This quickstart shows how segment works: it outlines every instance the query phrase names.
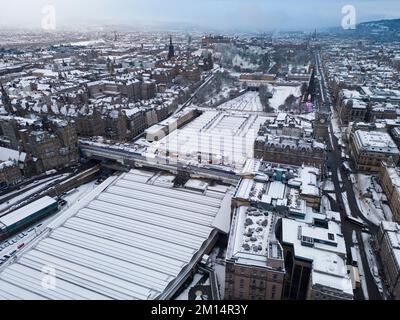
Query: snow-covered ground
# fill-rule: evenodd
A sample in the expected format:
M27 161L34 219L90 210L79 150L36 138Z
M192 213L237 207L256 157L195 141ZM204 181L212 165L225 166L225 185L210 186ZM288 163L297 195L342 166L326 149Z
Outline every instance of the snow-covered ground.
M247 69L256 70L259 68L259 65L251 63L250 61L245 58L244 58L238 54L236 54L233 59L232 62L233 66L235 67L239 67L243 69Z
M301 86L272 86L274 87L269 87L269 89L273 95L273 97L269 100L270 104L270 105L273 109L278 110L281 105L284 105L285 101L290 95L294 95L298 99L301 95Z
M333 115L331 119L332 126L334 131L333 134L337 139L341 139L342 134L342 130L340 125L338 117L335 115Z
M354 191L356 196L357 204L363 216L376 226L380 225L380 222L386 220L391 221L392 215L390 208L387 206L384 207L382 201L385 197L380 186L377 182L375 177L372 175L361 174L355 174L355 178L356 182L353 186Z
M341 188L342 186L342 180L343 182L341 174L339 167L337 170L337 174L336 172Z
M222 90L217 93L210 93L207 97L205 101L203 103L199 103L199 105L192 105L200 108L209 108L214 107L224 101L225 101L230 98L230 94L235 88L230 87L232 86L223 85L221 89Z
M328 128L330 143L333 149L334 145L332 136L333 134L331 127L329 126Z

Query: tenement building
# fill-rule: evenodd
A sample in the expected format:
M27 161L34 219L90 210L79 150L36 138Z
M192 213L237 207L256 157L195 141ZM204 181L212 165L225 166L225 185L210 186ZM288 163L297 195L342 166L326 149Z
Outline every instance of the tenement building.
M295 137L264 135L257 138L255 142L255 158L273 162L301 166L302 164L315 166L322 168L326 160L326 145L313 139L304 139Z
M382 188L385 193L387 198L393 215L393 219L398 222L400 222L400 170L392 164L388 164L383 161L380 172L379 179Z
M395 300L400 300L400 225L396 223L385 221L383 221L380 226L377 239L377 243L379 248L379 251L386 280L389 286L389 290Z

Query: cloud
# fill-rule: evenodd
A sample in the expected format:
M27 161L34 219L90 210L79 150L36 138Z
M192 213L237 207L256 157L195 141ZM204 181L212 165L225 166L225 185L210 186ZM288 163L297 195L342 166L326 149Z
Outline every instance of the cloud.
M39 27L42 16L41 10L44 5L50 4L55 6L57 15L57 25L72 25L82 23L103 23L108 22L130 24L138 22L161 22L190 23L214 28L255 30L264 29L309 29L339 25L342 17L341 10L343 5L352 4L356 7L358 20L365 21L373 17L400 18L400 1L396 0L291 0L164 0L37 0L0 0L4 4L0 13L0 26Z

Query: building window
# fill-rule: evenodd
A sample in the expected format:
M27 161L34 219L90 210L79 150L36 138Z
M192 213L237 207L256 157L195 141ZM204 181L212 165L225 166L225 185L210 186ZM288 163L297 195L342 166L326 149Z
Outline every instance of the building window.
M276 294L276 285L274 285L272 286L271 295L271 299L274 299Z
M334 241L335 240L334 235L335 234L328 233L328 239L332 241Z

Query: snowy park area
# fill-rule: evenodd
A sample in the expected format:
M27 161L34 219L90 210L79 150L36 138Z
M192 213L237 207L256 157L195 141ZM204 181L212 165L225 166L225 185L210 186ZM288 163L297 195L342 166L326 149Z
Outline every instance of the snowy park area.
M356 174L354 175L356 182L353 186L357 201L357 204L360 210L364 217L372 223L377 226L379 225L381 221L392 221L392 213L389 207L383 203L387 199L381 187L377 181L376 177L372 175L360 174Z
M256 64L251 63L251 61L250 61L244 57L238 54L237 54L233 57L232 61L233 67L239 67L243 69L253 70L256 71L260 66Z
M269 101L270 103L270 107L276 110L279 110L279 107L283 105L288 97L292 95L298 99L301 95L301 86L270 86L269 89L273 96Z

